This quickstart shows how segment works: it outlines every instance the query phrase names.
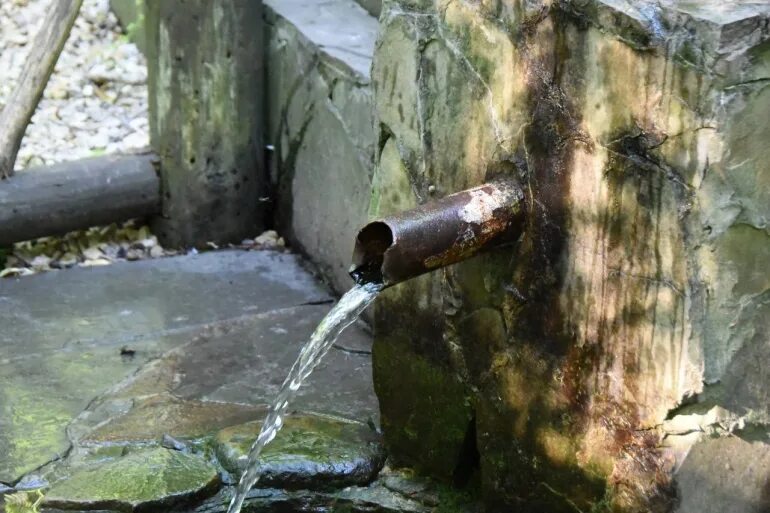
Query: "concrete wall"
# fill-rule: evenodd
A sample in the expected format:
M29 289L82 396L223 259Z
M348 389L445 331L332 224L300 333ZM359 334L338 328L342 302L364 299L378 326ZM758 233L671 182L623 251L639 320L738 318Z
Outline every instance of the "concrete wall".
M268 0L266 4L268 83L268 143L274 146L272 164L279 232L314 262L336 290L345 291L353 284L347 273L356 232L367 220L376 137L373 114L373 102L369 74L377 29L377 20L350 0L338 0L320 3L313 0Z
M528 230L516 248L479 258L387 290L376 306L374 364L384 428L394 459L455 482L480 482L485 500L493 511L758 511L767 506L770 379L763 363L770 357L770 144L770 8L755 2L665 4L603 0L570 2L500 0L489 2L394 0L385 3L372 77L380 133L370 217L397 211L479 183L500 172L520 177L532 209ZM474 476L467 470L477 460Z
M314 0L266 0L264 4L267 87L265 102L267 132L266 144L274 150L269 153L272 194L276 225L293 247L308 256L331 286L339 292L346 290L353 284L347 273L357 229L366 223L370 198L376 138L372 92L369 77L378 24L370 13L379 13L380 0L337 0L321 2ZM134 41L144 47L143 0L111 0L112 8Z

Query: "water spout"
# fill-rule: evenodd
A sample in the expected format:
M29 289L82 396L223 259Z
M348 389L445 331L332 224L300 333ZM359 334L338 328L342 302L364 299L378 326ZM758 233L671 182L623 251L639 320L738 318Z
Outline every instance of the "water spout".
M519 185L514 180L497 180L478 187L459 192L411 210L368 223L357 235L350 274L357 283L382 283L385 287L393 285L427 272L467 259L485 250L515 241L521 235L525 219L524 195Z
M466 259L482 251L517 239L521 233L524 219L523 194L519 186L511 180L500 180L448 196L435 202L368 224L358 234L350 273L357 283L325 317L302 350L273 403L257 437L249 452L247 464L228 508L228 513L239 513L249 490L258 480L260 471L259 460L262 450L274 439L281 427L290 402L302 384L332 346L338 335L360 315L382 289L423 273Z

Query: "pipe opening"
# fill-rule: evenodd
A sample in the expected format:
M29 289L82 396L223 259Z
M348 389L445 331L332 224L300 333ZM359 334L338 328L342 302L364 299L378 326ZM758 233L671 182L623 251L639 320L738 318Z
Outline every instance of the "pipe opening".
M384 279L382 269L385 252L393 245L394 237L392 230L386 223L378 221L369 224L360 231L357 237L356 247L350 274L357 284L372 283L382 283Z

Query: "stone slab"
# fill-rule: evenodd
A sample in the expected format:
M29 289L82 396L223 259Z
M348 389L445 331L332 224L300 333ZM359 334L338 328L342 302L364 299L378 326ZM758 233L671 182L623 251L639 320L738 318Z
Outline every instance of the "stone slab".
M379 17L382 9L382 0L356 0L356 2L369 12L372 16Z
M223 251L163 259L40 274L22 279L0 281L0 322L5 327L0 334L0 362L30 358L50 349L69 350L94 345L120 346L153 334L167 333L197 325L308 303L330 302L333 298L302 266L299 257L290 253L270 252ZM11 350L20 341L25 341L25 351Z
M385 454L378 434L368 425L323 416L300 414L285 416L283 427L272 443L265 448L260 459L260 487L269 487L285 489L327 490L354 485L367 485L372 482L384 464ZM249 451L262 426L262 421L243 424L224 429L217 434L215 440L215 449L221 464L229 471L238 476L245 470Z
M233 321L210 328L149 364L107 394L89 409L89 416L70 430L84 433L81 442L88 443L127 440L153 441L167 433L176 438L193 438L211 434L225 426L263 418L265 408L277 393L301 347L328 309L328 305L306 305ZM369 334L354 326L343 333L338 342L340 346L362 348L353 354L348 349L332 349L298 393L289 409L335 415L362 422L377 422L379 409L372 387L370 357L365 348L371 345ZM121 407L127 400L133 401L128 408Z
M681 513L719 513L728 511L732 513L760 513L770 510L770 445L762 443L746 441L736 437L707 439L693 446L676 476L678 491L680 502L676 512Z
M121 511L153 511L166 510L173 505L209 495L215 492L219 484L219 473L215 466L200 457L162 448L137 451L95 467L80 469L51 487L46 493L45 505L64 509L91 510L115 509Z
M616 35L625 42L640 49L658 48L669 56L704 70L715 71L720 74L729 74L736 69L733 62L736 58L770 39L770 4L759 0L739 0L731 2L712 0L691 1L687 0L644 0L633 2L622 0L591 0L587 2L564 2L566 8L589 20L604 31Z
M302 333L293 332L296 345L313 328L308 326L320 317L332 298L301 265L297 256L285 253L225 251L165 259L117 264L108 267L67 270L14 280L0 280L0 322L4 327L0 336L0 449L4 456L0 463L0 482L10 483L65 452L70 445L65 428L96 398L131 376L147 362L212 330L212 325L226 324L237 318L246 318L307 304L314 315L307 315ZM245 329L238 333L242 339L250 339L258 334ZM250 328L269 330L270 326L264 320ZM294 326L288 323L283 329L290 333ZM206 338L215 348L217 341ZM215 377L204 374L214 382Z
M162 443L165 436L176 440L199 439L212 434L215 430L264 417L266 409L250 405L204 401L192 401L179 399L166 392L156 395L135 399L130 409L123 414L115 417L80 439L79 443L85 446L103 444Z
M278 512L313 513L330 511L352 513L426 513L430 512L479 513L485 510L470 494L449 486L440 484L419 476L407 469L396 469L386 466L381 471L376 481L367 486L351 486L334 491L283 490L271 488L255 488L250 491L244 504L243 513L274 513ZM225 513L231 491L224 488L215 496L207 500L195 509L195 513Z

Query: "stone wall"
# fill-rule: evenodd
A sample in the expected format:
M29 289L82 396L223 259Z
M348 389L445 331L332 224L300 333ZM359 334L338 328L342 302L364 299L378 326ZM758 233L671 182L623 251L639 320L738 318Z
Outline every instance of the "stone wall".
M376 307L374 366L383 426L393 459L460 486L479 486L490 511L763 511L770 499L770 377L765 363L770 355L770 231L770 11L757 1L716 2L585 0L388 0L383 7L371 82L368 78L377 22L350 0L320 3L309 0L267 0L268 142L274 148L271 165L278 224L294 246L310 256L339 291L350 285L346 272L355 231L366 219L402 210L503 174L518 175L527 193L531 214L528 231L516 245L386 290ZM377 14L379 2L357 2Z
M272 178L275 188L278 227L295 248L305 252L337 291L346 290L353 284L347 273L356 232L366 221L370 195L376 137L373 119L373 103L369 75L378 21L350 0L338 0L322 3L312 0L267 0L265 4L267 28L268 110L268 142L274 149L272 156Z
M374 363L384 431L394 459L459 484L479 482L489 509L509 511L760 511L770 498L766 462L749 469L748 453L765 462L770 451L770 378L764 362L770 357L770 35L770 8L757 2L653 2L513 0L465 1L391 0L384 4L372 75L379 133L370 217L391 213L482 182L499 172L518 176L526 190L531 213L527 232L517 245L387 290L376 306Z
M378 25L376 18L381 5L381 0L336 0L320 2L316 0L265 0L264 5L267 88L265 103L267 131L265 138L270 149L271 191L277 227L294 248L308 256L329 284L339 292L347 290L352 283L347 271L357 229L366 223L376 142L373 102L369 75ZM132 39L143 48L145 41L145 0L111 0L111 6Z
M144 0L110 0L110 7L114 14L115 14L130 40L144 53L146 49L146 34L144 24Z

